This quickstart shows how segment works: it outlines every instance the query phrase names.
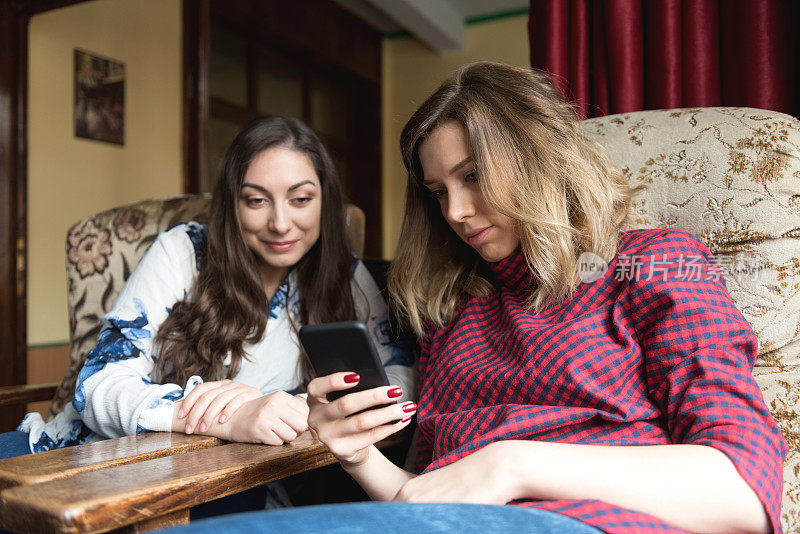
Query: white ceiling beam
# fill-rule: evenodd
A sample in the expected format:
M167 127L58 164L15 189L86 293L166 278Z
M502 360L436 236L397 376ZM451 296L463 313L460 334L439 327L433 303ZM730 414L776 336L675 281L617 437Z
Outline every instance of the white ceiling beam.
M383 34L395 33L401 29L398 25L381 10L376 7L368 0L333 0L338 4Z
M438 52L459 50L464 47L466 28L463 15L449 0L367 0L428 46Z

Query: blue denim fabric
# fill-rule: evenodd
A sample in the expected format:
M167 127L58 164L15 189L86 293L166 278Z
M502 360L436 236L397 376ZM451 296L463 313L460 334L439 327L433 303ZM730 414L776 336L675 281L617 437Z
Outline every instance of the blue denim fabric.
M29 446L29 434L24 432L16 431L9 431L11 432L0 433L0 460L32 453ZM0 534L11 534L11 532L0 527Z
M598 534L602 531L560 514L515 506L503 506L443 503L393 503L362 502L354 503L313 506L235 514L213 519L203 520L169 530L170 534L227 533L239 533L346 534L393 534L457 532L461 534L485 534L491 532L522 532L534 534Z
M12 432L0 433L0 459L4 459L23 455L31 453L29 442L29 433L18 431L10 431Z

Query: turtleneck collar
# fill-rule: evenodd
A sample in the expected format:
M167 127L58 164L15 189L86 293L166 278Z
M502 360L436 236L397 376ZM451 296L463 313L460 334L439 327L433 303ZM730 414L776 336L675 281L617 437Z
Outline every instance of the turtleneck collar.
M528 266L522 249L519 246L511 255L497 262L488 263L489 267L500 284L507 288L514 290L524 290L532 288L534 284L534 277Z

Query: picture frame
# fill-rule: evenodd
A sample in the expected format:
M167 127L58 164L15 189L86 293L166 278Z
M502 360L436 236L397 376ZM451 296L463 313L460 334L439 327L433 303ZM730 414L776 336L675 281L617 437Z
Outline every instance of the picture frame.
M103 57L75 47L74 55L75 89L74 112L74 129L76 137L120 145L125 145L125 66L123 62Z

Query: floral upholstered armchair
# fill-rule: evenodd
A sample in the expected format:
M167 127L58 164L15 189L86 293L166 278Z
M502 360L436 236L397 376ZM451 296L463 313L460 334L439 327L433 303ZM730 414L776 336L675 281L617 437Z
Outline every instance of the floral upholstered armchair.
M635 112L587 120L582 123L587 134L607 148L614 162L634 184L643 188L635 198L630 223L633 228L673 227L693 232L713 252L734 302L759 337L759 349L754 374L765 399L789 446L784 472L782 522L785 532L800 532L800 335L800 120L780 113L746 108L703 108Z
M50 407L50 416L58 414L73 397L76 379L87 356L96 344L104 314L108 311L136 265L160 232L182 222L192 221L207 222L210 197L203 195L187 195L170 198L143 201L102 212L78 221L67 231L66 248L66 271L67 275L71 365L56 392Z

